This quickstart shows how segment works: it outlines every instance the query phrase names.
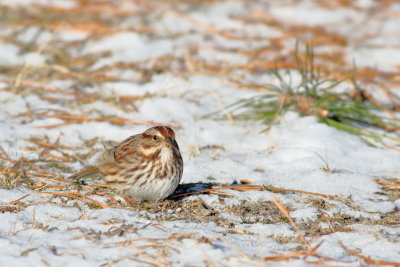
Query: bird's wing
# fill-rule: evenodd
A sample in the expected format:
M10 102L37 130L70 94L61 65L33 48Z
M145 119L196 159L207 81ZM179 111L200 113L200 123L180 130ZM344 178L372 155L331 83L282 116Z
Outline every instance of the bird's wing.
M119 163L127 160L123 160L127 157L130 157L136 154L136 149L135 144L134 146L136 136L131 136L122 142L117 146L111 149L113 150L109 152L113 156L114 162Z

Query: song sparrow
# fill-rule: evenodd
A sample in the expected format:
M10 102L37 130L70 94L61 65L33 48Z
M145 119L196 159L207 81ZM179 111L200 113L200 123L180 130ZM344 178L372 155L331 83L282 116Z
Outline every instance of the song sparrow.
M70 177L77 179L96 173L100 173L110 188L114 189L118 194L132 198L138 201L158 201L164 199L174 192L180 182L183 170L183 162L177 142L175 140L175 135L173 130L166 126L155 126L140 134L134 135L128 138L115 147L105 150L98 160L98 166L89 168L75 174Z

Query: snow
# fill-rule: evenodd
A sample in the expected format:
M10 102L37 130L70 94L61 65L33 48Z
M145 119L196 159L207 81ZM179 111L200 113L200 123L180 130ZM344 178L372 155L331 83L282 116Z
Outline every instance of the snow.
M378 49L370 48L367 49L363 48L359 48L347 57L349 61L354 61L358 66L362 67L366 67L377 68L386 71L392 71L396 70L399 66L399 61L397 60L400 56L399 50L395 48L383 48Z
M137 61L147 59L151 57L160 57L172 51L172 43L165 41L147 42L146 39L135 33L118 33L94 42L89 42L82 52L84 54L97 53L107 51L112 51L112 57L101 59L93 66L94 70L119 61L128 62Z
M161 4L156 14L149 15L144 25L152 28L154 33L143 33L128 30L88 39L90 33L71 30L44 31L39 38L35 37L40 28L29 26L16 36L20 46L0 38L0 67L13 68L46 68L53 59L49 52L53 41L69 43L83 42L82 46L68 50L83 58L91 56L97 58L88 68L88 73L51 80L36 80L37 84L70 92L65 103L47 100L45 91L36 91L27 87L18 91L5 73L0 75L0 145L12 160L25 157L42 167L38 154L41 150L29 150L33 145L26 140L36 137L77 149L67 151L78 156L90 151L83 144L85 140L100 138L90 148L101 151L103 141L119 141L145 130L149 125L126 124L118 125L95 120L51 128L40 127L66 122L58 118L30 117L21 114L40 109L56 110L93 118L104 116L173 124L185 164L181 184L206 183L230 184L245 179L254 184L330 195L330 199L313 195L264 191L245 191L221 190L231 196L225 198L215 195L191 195L179 203L199 201L224 222L208 221L200 222L181 218L187 207L181 207L181 211L165 206L165 212L153 213L149 208L140 210L120 208L95 209L81 201L41 194L25 186L12 189L0 189L0 207L17 207L17 211L1 210L0 266L107 266L173 265L178 266L206 265L229 266L250 266L269 264L276 266L312 266L300 257L286 262L267 262L262 258L293 252L304 247L289 222L272 217L273 223L258 222L256 214L244 219L228 209L245 201L257 203L264 201L274 207L272 196L277 196L288 209L291 217L300 227L302 232L311 231L314 224L327 234L306 237L313 247L323 241L317 252L321 255L339 260L339 266L358 266L365 262L346 252L338 243L343 243L347 248L377 260L400 262L400 227L382 221L400 211L400 199L391 200L374 180L383 177L399 177L399 152L386 148L369 146L357 137L330 127L310 116L300 117L297 113L288 112L265 133L265 125L255 121L218 120L204 115L217 111L223 114L225 106L239 100L261 94L257 91L235 87L218 79L218 75L208 73L190 60L202 60L206 63L240 67L254 61L244 51L270 45L270 38L281 38L286 32L264 22L247 23L236 18L261 9L283 24L327 28L334 33L342 33L364 20L366 11L374 7L374 1L357 1L354 8L344 7L329 9L310 1L273 1L269 4L238 1L218 1L213 4L177 5L177 9L187 9L184 15ZM373 67L380 71L394 72L399 66L399 60L398 18L386 18L384 32L360 45L356 39L348 36L349 44L343 49L348 65L354 60L359 67ZM161 56L183 57L167 71L163 69L144 82L133 82L141 79L141 71L134 69L118 69L118 63L143 64L150 72ZM4 5L56 5L67 10L79 6L79 1L19 0L14 2L0 1ZM115 96L148 96L134 103L135 109L124 109L109 100ZM264 71L237 75L238 80L245 77L258 83L277 83L276 79ZM98 93L96 102L74 103L74 92ZM210 31L210 26L237 36L260 36L261 41L227 38ZM89 72L106 72L105 77L115 77L123 80L86 82ZM87 159L65 165L76 171L95 163L97 152ZM10 25L0 28L0 36L21 28ZM140 19L132 17L123 21L124 28L143 25L130 25ZM24 51L23 46L32 42L44 49ZM312 205L310 201L323 201L328 208ZM17 206L8 203L29 194ZM200 47L196 53L190 54L188 47L196 45ZM64 178L71 174L68 170L59 170L59 175ZM282 41L284 48L295 41L290 38ZM353 221L342 223L340 216L349 216ZM379 18L371 18L375 31ZM2 157L1 166L12 166ZM96 195L95 200L104 203L106 199ZM180 73L184 66L191 70ZM52 152L62 158L62 152ZM76 80L81 87L74 88ZM246 224L245 219L255 220Z
M43 5L47 5L59 7L68 9L76 7L76 5L75 1L69 0L14 0L11 2L7 0L1 0L0 3L4 5L14 6L23 5L27 5L25 6L36 4Z
M301 3L295 9L293 6L285 7L274 7L270 9L271 14L279 18L283 22L288 22L296 24L303 24L312 26L317 25L327 25L334 24L343 23L349 20L354 15L353 11L346 9L334 9L334 10L315 7L313 4L307 5ZM310 13L310 9L314 10Z
M18 64L19 60L18 59L18 49L17 47L13 45L0 43L0 50L2 51L6 51L6 53L1 53L0 58L0 65L7 65L12 64L10 65Z

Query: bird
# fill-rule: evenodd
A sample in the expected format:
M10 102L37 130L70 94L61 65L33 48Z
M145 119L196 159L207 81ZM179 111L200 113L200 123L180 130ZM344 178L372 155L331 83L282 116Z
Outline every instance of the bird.
M137 201L159 201L165 199L175 191L181 180L183 172L183 162L179 147L175 139L175 133L169 126L154 126L139 134L133 135L129 137L114 147L105 149L97 161L97 166L90 167L79 172L69 177L71 179L78 179L96 174L100 174L109 188L119 195Z

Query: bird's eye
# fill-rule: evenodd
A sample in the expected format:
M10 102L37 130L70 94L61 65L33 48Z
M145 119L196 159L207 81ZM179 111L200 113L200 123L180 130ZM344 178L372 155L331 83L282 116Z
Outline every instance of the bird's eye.
M155 135L153 135L152 139L154 140L152 141L157 141L158 139L159 138Z

